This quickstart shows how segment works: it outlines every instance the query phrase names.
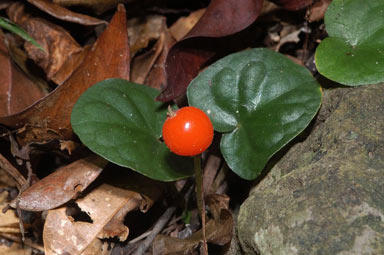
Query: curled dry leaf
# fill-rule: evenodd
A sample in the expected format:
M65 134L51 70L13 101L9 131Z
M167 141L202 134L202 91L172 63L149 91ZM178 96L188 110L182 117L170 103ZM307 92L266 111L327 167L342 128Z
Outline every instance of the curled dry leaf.
M66 81L82 62L87 55L89 51L91 46L87 45L80 51L72 54L67 58L65 62L61 67L51 78L52 81L59 85Z
M96 14L100 14L111 9L115 8L119 3L123 3L128 4L128 3L133 4L131 3L138 1L136 0L85 0L87 1L81 0L53 0L53 4L54 3L64 6L83 6L94 11Z
M320 1L316 1L308 10L307 15L307 19L309 22L313 22L318 21L324 18L325 13L332 0L318 0Z
M233 226L233 218L232 214L228 208L229 199L227 196L215 194L206 196L206 204L210 207L213 218L208 221L206 225L206 237L208 242L218 245L224 245L230 242L232 238ZM160 235L154 241L152 248L154 255L181 254L189 254L202 242L202 231L200 230L185 239L183 239Z
M63 65L71 55L81 51L82 49L79 44L75 41L69 33L61 27L40 18L35 18L29 15L25 10L25 6L22 2L17 2L7 9L7 13L11 20L18 24L26 30L28 34L32 36L45 50L45 52L39 49L27 41L24 45L27 52L28 56L44 70L49 80Z
M74 138L73 132L70 123L70 117L73 106L83 92L95 83L108 78L116 78L129 79L129 52L125 13L125 8L121 5L107 28L100 36L81 64L66 81L47 96L25 110L15 115L0 117L0 123L13 128L20 128L25 127L24 132L18 134L18 141L23 145L27 144L34 141L45 141L53 139L69 140Z
M122 209L125 213L139 208L142 198L140 194L135 192L130 191L103 184L92 191L83 198L76 201L82 211L88 214L92 222L75 221L67 215L65 207L49 211L47 217L44 228L43 237L46 255L57 254L68 254L75 255L80 254L87 249L94 239L98 237L105 227Z
M106 24L107 22L90 16L73 12L59 5L53 3L47 0L29 0L27 1L43 11L59 19L66 21L80 24L85 25L93 25Z
M200 19L188 34L182 40L178 42L171 48L167 57L165 69L167 80L167 88L158 96L157 100L164 101L172 100L184 94L189 83L198 73L201 67L217 53L220 49L217 45L222 37L234 34L244 29L254 22L261 11L263 0L213 0L208 7ZM217 38L214 40L206 40L206 38Z
M33 83L12 61L8 52L4 39L3 33L0 30L0 85L0 116L5 116L9 115L14 114L24 109L29 106L34 102L42 98L45 94L43 91L33 84Z
M96 178L107 164L106 160L96 155L92 155L86 158L78 160L66 166L60 168L56 171L34 184L23 192L21 195L10 203L11 207L16 208L16 200L18 200L20 208L27 211L41 211L53 209L63 204L76 197L81 192L85 190Z
M150 41L159 39L161 35L166 28L165 21L165 17L157 15L151 15L147 16L138 18L132 18L127 21L128 33L131 55L134 56L139 50L144 49L149 45Z
M165 71L165 66L166 58L172 45L176 42L175 41L167 30L165 30L161 36L161 38L164 38L162 51L160 55L156 60L156 61L152 67L145 80L144 83L154 88L161 90L165 89L166 80Z
M131 73L131 81L139 84L143 84L150 71L159 57L163 51L165 46L166 34L165 30L167 29L165 24L165 20L163 17L162 22L162 27L163 33L162 31L155 45L150 49L146 52L142 54L135 57L132 62Z
M170 28L170 32L174 38L175 38L177 42L187 35L190 30L194 27L204 13L206 9L201 9L191 13L191 14L186 17L183 17L177 20Z
M302 9L312 4L315 0L269 0L272 2L288 10L292 10L293 11Z

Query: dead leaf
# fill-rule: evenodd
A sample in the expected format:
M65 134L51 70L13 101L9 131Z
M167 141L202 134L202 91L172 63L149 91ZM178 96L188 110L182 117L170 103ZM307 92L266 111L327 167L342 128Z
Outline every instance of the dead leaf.
M25 132L18 134L18 140L22 146L33 141L44 141L54 139L69 140L74 138L73 132L70 123L70 117L73 105L84 91L95 83L108 78L118 78L129 79L129 53L125 14L125 10L123 6L119 6L118 10L112 19L109 25L95 43L80 66L74 72L70 78L47 96L19 114L4 117L0 117L0 123L13 128L17 128L26 127Z
M123 3L127 4L132 3L138 0L85 0L87 1L81 0L53 0L53 4L54 3L64 6L82 6L87 8L88 9L95 10L93 11L97 14L105 13L104 12L114 8L119 4L117 3Z
M232 214L228 208L229 198L225 195L214 194L206 197L206 204L210 207L213 218L208 221L206 225L206 237L208 242L218 245L224 245L231 241L233 229L233 218ZM152 251L154 255L165 255L189 254L202 242L202 231L199 230L187 238L183 239L160 235L153 241Z
M46 94L36 86L26 76L12 61L8 52L8 50L5 44L3 34L0 30L0 85L0 116L5 116L17 113L29 106L36 101L43 97Z
M31 255L32 253L32 249L24 249L26 248L22 245L15 242L14 242L10 245L9 246L3 243L0 243L0 254L15 255Z
M66 60L61 67L50 79L58 85L60 85L61 84L69 78L72 74L80 65L81 64L88 53L90 49L90 46L86 46L79 52L77 52L70 55Z
M9 54L12 60L25 74L34 84L36 86L42 91L43 91L44 95L47 95L51 89L46 79L42 77L41 72L36 72L34 64L32 69L31 66L31 62L26 53L23 46L24 42L21 38L16 35L8 32L5 36L6 43L9 51Z
M155 62L152 67L143 84L147 84L151 87L161 90L165 89L166 79L165 70L165 66L166 58L172 45L176 42L175 41L168 31L169 30L165 30L161 36L162 37L164 38L163 47L162 51L160 55Z
M7 13L11 20L18 24L26 30L28 34L32 36L45 50L45 52L39 49L31 43L27 42L24 45L27 52L28 56L44 70L49 80L62 66L71 55L81 51L82 49L79 44L75 41L69 33L61 27L40 18L35 18L29 15L25 10L25 4L18 2L7 8Z
M165 34L163 33L162 35L153 47L145 53L137 56L133 59L132 64L131 77L131 81L139 84L143 84L149 72L163 50L164 46Z
M166 27L165 24L165 17L157 15L149 15L151 16L146 16L138 18L132 18L127 21L128 32L129 42L131 53L133 57L139 50L147 48L150 42L154 40L158 40Z
M0 10L6 9L7 7L13 3L14 3L14 0L1 0L0 3Z
M181 18L176 21L170 28L170 32L174 38L175 38L177 42L187 35L190 30L194 27L206 10L207 9L201 9L191 13L191 14L186 17Z
M88 247L104 228L123 207L125 211L137 209L140 205L142 197L139 193L134 192L118 188L105 184L103 184L82 198L76 201L81 210L89 215L93 222L75 221L65 213L66 208L64 207L49 211L44 228L43 236L45 247L45 255L58 254L68 254L75 255L80 254Z
M288 10L289 10L293 11L302 9L308 6L314 2L314 0L269 0L272 2Z
M281 38L276 46L275 51L279 51L280 47L286 43L290 42L294 43L298 43L300 40L299 35L301 32L301 30L292 26L286 25L288 26L284 26L282 31L280 33ZM286 31L288 30L289 32L287 33Z
M165 69L167 80L166 89L156 99L160 101L167 101L172 100L184 94L189 83L198 73L201 67L217 53L222 48L217 45L220 40L219 38L234 34L244 29L254 22L260 13L262 6L262 0L213 0L210 4L200 19L187 35L180 41L175 44L171 49L167 57ZM211 40L205 40L208 38L216 38Z
M309 22L313 22L318 21L324 18L325 13L332 0L318 0L320 1L316 1L312 6L311 5L307 12L307 19Z
M66 21L80 24L85 25L92 25L107 24L107 22L90 16L73 12L59 5L53 3L47 0L27 0L27 1L43 11L59 19Z
M83 255L96 255L94 254L101 255L110 255L111 251L111 250L114 246L115 243L111 242L102 242L100 239L96 238L92 241L92 243L80 254Z
M15 211L11 210L8 210L8 211L4 213L0 213L0 233L7 233L20 234L19 221L18 217L16 215ZM0 208L2 208L6 207L7 203L8 192L4 192L0 193ZM0 186L1 189L4 186Z
M78 160L66 166L60 168L51 174L34 184L23 192L21 195L10 203L11 207L16 208L16 201L19 201L19 206L22 210L31 211L41 211L53 209L63 204L76 197L81 192L85 190L96 178L101 172L107 163L106 160L95 155L92 155L86 158Z

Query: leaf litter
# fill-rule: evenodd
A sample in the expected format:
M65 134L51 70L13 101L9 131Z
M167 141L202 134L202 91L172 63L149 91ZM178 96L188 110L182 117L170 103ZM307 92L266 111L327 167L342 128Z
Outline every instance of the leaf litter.
M0 251L9 254L83 254L143 254L149 246L148 254L191 254L201 248L202 230L194 200L193 189L188 179L165 184L154 181L107 162L84 148L73 133L70 124L70 114L73 106L81 94L96 82L109 78L121 78L147 85L162 91L157 100L166 101L174 100L180 105L185 104L185 90L189 82L203 69L217 58L248 47L265 46L285 54L299 63L309 66L314 48L324 35L321 25L325 10L330 1L294 0L275 0L271 2L259 0L223 1L219 0L199 1L193 5L177 6L170 4L149 4L134 0L125 0L125 8L114 0L98 1L29 0L25 1L0 1L0 8L5 10L6 17L22 27L44 47L45 53L9 32L0 31L0 111L1 137L0 150L0 202L2 207L16 208L0 215L0 239L10 242L9 246L0 245ZM232 213L243 199L232 194L237 187L245 194L250 183L232 177L215 148L205 161L204 190L209 218L206 225L207 240L221 255L227 249L233 235L234 219ZM23 229L18 228L22 217L26 231L23 249L21 245ZM53 163L46 160L49 153L55 159ZM142 220L131 222L139 213ZM32 215L35 220L28 220L25 215ZM18 187L10 197L12 187ZM213 148L219 147L215 141Z

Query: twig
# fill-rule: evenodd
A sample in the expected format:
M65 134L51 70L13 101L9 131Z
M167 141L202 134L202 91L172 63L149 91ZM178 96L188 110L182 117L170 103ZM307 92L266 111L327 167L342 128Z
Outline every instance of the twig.
M201 167L201 155L198 155L194 157L194 164L196 183L196 190L197 204L201 218L202 226L203 248L203 253L204 255L208 255L208 249L206 237L206 225L205 218L206 220L205 205L204 193L203 180L203 175Z
M152 243L155 238L160 232L164 227L170 219L176 210L177 208L176 206L172 206L168 208L160 218L159 218L157 222L154 226L151 233L148 236L141 244L137 249L134 255L143 255Z
M21 173L1 154L0 155L0 168L4 169L16 182L17 187L20 193L28 187L28 183L27 181Z
M15 242L22 243L34 249L38 250L42 252L44 252L44 247L40 246L42 245L34 244L34 243L27 240L26 241L22 241L19 237L9 234L5 233L1 232L3 233L0 233L0 236L4 238Z

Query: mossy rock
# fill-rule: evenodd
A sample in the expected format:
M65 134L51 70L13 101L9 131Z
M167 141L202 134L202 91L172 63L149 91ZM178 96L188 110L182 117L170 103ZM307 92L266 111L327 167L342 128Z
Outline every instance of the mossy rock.
M274 255L294 255L324 254L353 255L384 254L384 84L352 88L341 88L326 91L322 108L309 135L303 142L294 144L271 171L251 192L249 197L241 207L238 218L237 232L243 254Z

